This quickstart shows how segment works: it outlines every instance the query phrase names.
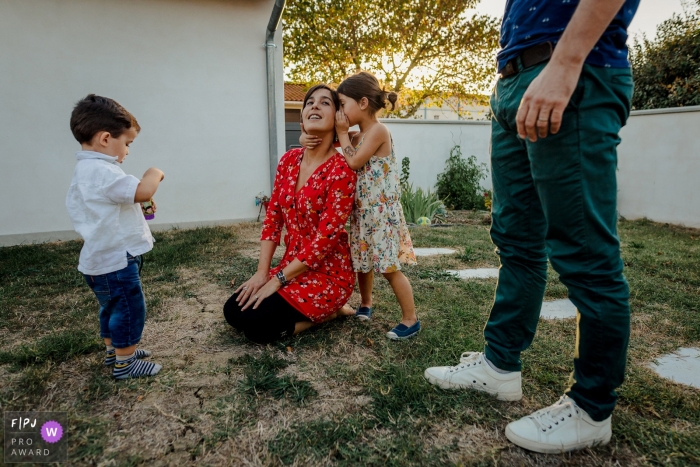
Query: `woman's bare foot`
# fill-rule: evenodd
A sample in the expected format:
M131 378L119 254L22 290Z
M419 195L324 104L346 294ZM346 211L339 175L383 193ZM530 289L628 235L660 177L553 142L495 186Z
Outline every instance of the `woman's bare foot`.
M324 323L342 317L351 316L356 314L355 310L350 307L350 306L346 304L340 309L322 321ZM318 323L314 323L307 327L310 327ZM298 329L300 323L296 323ZM298 331L295 331L295 335Z
M356 310L351 307L347 304L345 304L337 313L339 318L340 317L353 316L356 314Z

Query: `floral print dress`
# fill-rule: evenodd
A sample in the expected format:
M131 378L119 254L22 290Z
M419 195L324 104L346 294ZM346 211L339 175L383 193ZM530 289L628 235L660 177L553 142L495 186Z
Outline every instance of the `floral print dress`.
M290 280L287 285L279 289L278 293L296 309L313 322L320 322L339 309L346 303L352 292L355 280L352 266L348 236L345 226L353 206L357 176L349 167L341 154L335 154L316 169L299 191L295 192L304 152L304 148L289 150L279 162L273 190L263 225L261 240L268 240L280 243L282 229L285 225L287 232L285 236L286 251L279 265L270 271L270 278L297 258L310 269Z
M372 156L369 160L357 173L358 177L355 204L351 220L351 248L354 271L367 273L373 270L378 273L390 273L401 269L400 263L409 264L416 264L416 259L412 243L400 201L400 180L397 162L392 141L391 154L385 157ZM363 137L356 149L360 147L365 138Z

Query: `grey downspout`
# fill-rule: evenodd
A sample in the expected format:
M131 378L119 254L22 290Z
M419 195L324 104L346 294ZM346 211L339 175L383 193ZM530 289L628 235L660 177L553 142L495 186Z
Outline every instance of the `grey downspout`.
M286 4L286 0L276 0L273 9L267 28L266 35L266 40L264 45L266 52L267 88L268 114L269 142L270 186L270 194L272 194L278 161L276 98L275 67L275 50L277 47L274 41L274 37L283 13Z

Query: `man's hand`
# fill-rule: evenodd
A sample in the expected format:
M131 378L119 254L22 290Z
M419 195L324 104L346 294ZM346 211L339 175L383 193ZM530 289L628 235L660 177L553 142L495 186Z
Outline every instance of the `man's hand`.
M560 130L564 111L576 87L585 59L626 0L580 0L575 12L556 46L550 61L541 72L530 84L523 97L516 118L518 135L535 143L538 137L545 138L548 133L555 134Z
M575 89L583 66L561 63L552 59L530 84L522 98L516 118L518 135L523 139L527 138L532 142L536 142L538 137L545 138L549 133L556 134L561 126L564 111L568 104Z

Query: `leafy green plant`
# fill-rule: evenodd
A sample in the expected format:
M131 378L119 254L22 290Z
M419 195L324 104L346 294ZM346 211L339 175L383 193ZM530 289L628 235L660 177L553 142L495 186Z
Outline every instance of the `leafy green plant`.
M692 7L688 4L684 15L675 15L657 26L656 36L652 41L644 37L640 40L635 39L630 51L630 58L634 80L634 92L632 103L634 109L649 109L700 105L700 0L695 0L696 10L692 11Z
M446 210L444 205L437 195L429 190L425 191L419 187L414 189L412 184L408 183L402 188L401 199L405 220L409 223L416 223L419 218L426 217L433 222L440 223L445 221L446 214Z
M463 252L457 255L455 255L456 258L462 261L468 262L472 261L476 259L476 255L472 246L466 246Z
M463 159L460 145L455 145L450 151L450 155L446 162L446 170L438 175L438 180L436 185L438 197L445 201L455 209L484 209L484 189L480 185L480 181L486 177L487 169L485 164L478 164L475 156Z
M404 157L401 162L401 170L400 183L402 188L407 186L410 174L410 160L408 157Z

